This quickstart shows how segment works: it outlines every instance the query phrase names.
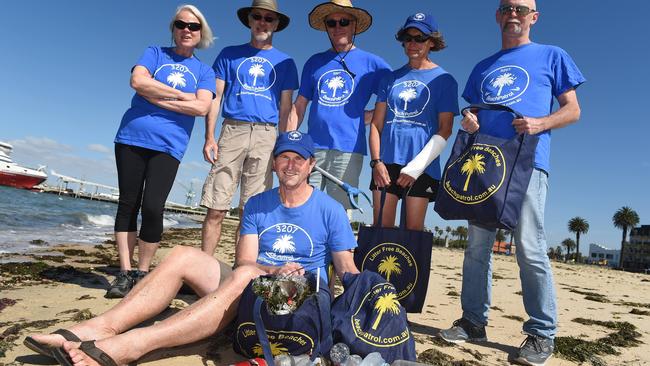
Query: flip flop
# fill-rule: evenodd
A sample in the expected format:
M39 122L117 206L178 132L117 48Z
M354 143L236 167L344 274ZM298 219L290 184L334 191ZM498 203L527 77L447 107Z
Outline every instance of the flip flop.
M98 363L103 366L118 366L116 362L107 354L103 351L95 346L95 341L83 341L79 348L88 356L94 360ZM60 365L69 366L74 366L68 354L62 346L53 350L54 356Z
M23 343L26 347L35 352L39 354L47 357L54 358L53 351L55 347L50 346L45 343L40 342L36 340L33 337L29 336L25 338ZM62 336L67 341L81 342L81 340L73 333L65 329L58 329L50 334L58 334Z

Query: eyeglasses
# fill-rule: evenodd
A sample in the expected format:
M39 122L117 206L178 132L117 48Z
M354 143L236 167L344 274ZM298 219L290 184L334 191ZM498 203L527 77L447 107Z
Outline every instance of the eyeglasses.
M345 18L343 18L338 20L333 19L325 20L325 25L329 28L335 28L337 24L341 27L346 27L350 25L352 21L352 20Z
M251 18L256 21L260 21L260 20L264 19L264 21L268 23L272 23L276 21L277 19L277 18L270 16L263 16L260 14L254 13L250 13Z
M412 42L413 41L417 43L423 43L427 41L430 37L426 35L416 35L414 36L407 33L401 33L397 38L398 41L404 43Z
M498 11L502 14L500 15L505 15L509 14L513 11L519 16L527 16L528 14L536 12L537 11L526 6L501 5L503 6L498 7Z
M174 26L174 27L180 30L183 30L187 28L191 31L197 31L201 30L202 26L200 23L191 22L189 23L179 20L177 20L173 22Z

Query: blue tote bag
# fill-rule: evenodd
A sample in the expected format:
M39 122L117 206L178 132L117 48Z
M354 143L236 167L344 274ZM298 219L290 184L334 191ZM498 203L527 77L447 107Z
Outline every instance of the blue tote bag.
M335 343L342 342L349 346L351 354L357 354L363 357L372 352L379 352L387 363L391 363L395 360L416 360L415 343L407 323L406 312L397 299L397 294L394 286L375 272L364 271L359 274L345 273L341 281L344 287L344 292L335 299L331 307L333 336Z
M414 313L421 313L426 296L429 280L433 234L430 232L411 230L406 229L406 200L402 200L400 227L381 227L386 191L382 190L378 220L379 226L360 226L358 234L358 245L354 253L354 261L359 271L370 270L381 275L395 287L398 299L407 312Z
M473 134L459 130L449 159L446 164L435 202L434 210L445 220L467 220L486 227L513 230L516 226L534 165L535 150L539 139L536 135L522 134L507 140L481 133L480 130ZM463 109L477 109L510 112L517 118L522 118L521 114L506 106L495 104L473 104Z
M320 281L319 291L306 299L299 308L292 313L284 315L277 315L269 313L265 301L255 295L252 289L252 283L247 286L240 300L233 338L233 350L247 358L263 357L269 366L274 366L274 356L281 354L290 354L295 355L310 354L313 361L318 355L327 355L332 345L330 307L331 309L331 295L327 284L321 279L310 273L305 274L313 289L316 281Z

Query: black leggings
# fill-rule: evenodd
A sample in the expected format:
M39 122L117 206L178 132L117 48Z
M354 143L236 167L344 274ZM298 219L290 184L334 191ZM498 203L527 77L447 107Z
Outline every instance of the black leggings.
M130 145L115 144L115 155L118 174L119 193L119 201L114 228L115 232L137 232L137 222L138 212L142 206L142 223L139 238L145 242L155 243L160 241L163 229L163 215L164 205L173 184L180 162L166 153Z

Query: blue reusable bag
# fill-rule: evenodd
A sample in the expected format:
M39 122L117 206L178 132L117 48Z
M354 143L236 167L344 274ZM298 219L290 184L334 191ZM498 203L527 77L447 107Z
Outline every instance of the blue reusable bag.
M429 232L406 229L406 201L402 200L400 227L381 227L386 191L382 190L378 220L379 226L360 226L358 234L358 245L354 252L354 263L360 271L368 270L378 273L395 286L397 297L403 307L410 313L421 313L425 301L429 280L433 239L433 234Z
M266 303L252 291L252 282L246 288L240 299L233 338L233 350L247 358L264 357L268 365L273 366L273 357L279 354L287 354L296 355L309 354L313 359L319 355L324 355L328 353L332 345L331 322L330 316L331 296L328 286L323 280L310 273L306 274L312 288L315 288L315 281L320 280L319 292L307 298L300 307L292 313L284 315L269 314Z
M516 227L523 202L528 186L534 165L535 150L539 139L536 135L522 134L509 139L505 139L484 134L479 131L473 134L459 130L449 159L446 164L435 202L434 210L445 220L467 220L486 227L511 230ZM495 104L473 104L463 109L479 109L511 112L516 118L523 118L521 114L506 106Z
M331 308L333 337L335 343L342 342L349 346L351 354L357 354L363 357L372 352L379 352L387 363L391 363L395 360L416 360L415 343L408 326L405 309L399 303L394 286L377 273L365 270L359 274L345 273L341 280L345 291L334 300Z

